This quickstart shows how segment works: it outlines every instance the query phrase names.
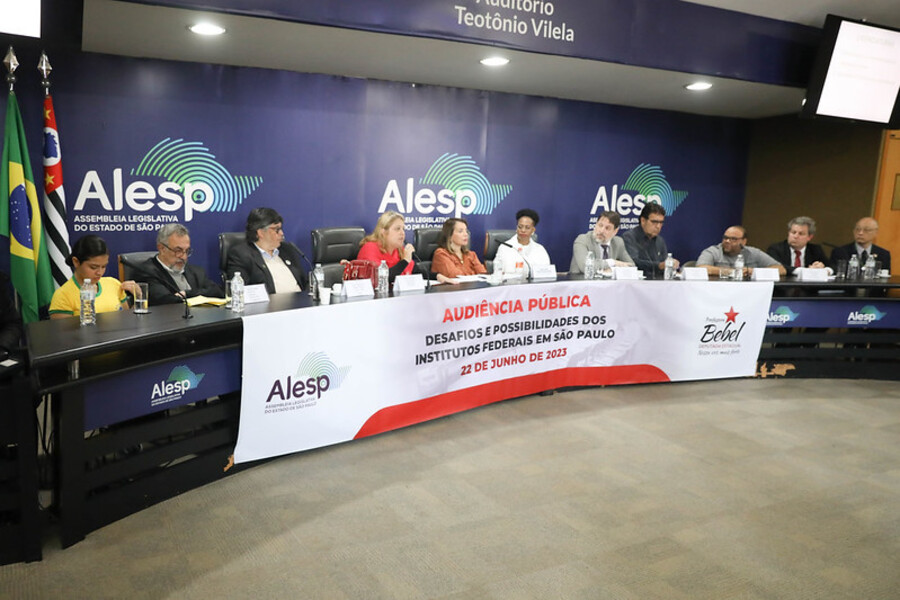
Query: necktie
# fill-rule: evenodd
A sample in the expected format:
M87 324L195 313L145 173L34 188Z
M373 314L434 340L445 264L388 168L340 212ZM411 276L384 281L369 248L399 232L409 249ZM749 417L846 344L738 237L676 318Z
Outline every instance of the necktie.
M605 244L603 246L602 244L603 252L603 259L607 259L609 258L609 254L608 249L609 251L609 246Z
M801 259L801 254L800 250L794 250L795 255L793 267L800 267L802 266Z
M864 266L868 258L868 252L864 249L860 256L860 267Z

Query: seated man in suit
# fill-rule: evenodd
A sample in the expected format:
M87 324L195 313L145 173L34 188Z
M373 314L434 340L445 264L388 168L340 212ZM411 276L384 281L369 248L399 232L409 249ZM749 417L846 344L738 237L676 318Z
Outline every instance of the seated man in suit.
M811 217L801 216L789 221L787 239L769 246L767 253L785 267L788 275L792 275L795 269L800 267L813 268L826 268L827 259L821 245L810 243L816 232L816 223Z
M878 231L879 224L873 217L863 217L857 222L854 229L854 242L834 249L831 256L831 265L834 270L839 261L848 262L851 255L856 254L859 260L861 269L870 255L876 255L876 261L881 262L881 269L891 270L891 259L889 250L873 244Z
M614 261L615 266L634 266L634 262L626 250L624 240L620 237L616 237L620 222L619 214L609 210L599 215L592 232L585 233L578 236L573 243L573 257L568 271L575 274L584 273L586 255L589 251L594 253L595 259L605 259Z
M157 235L157 244L158 254L138 266L139 272L135 274L136 280L148 282L150 306L183 302L185 298L198 296L217 297L224 297L221 287L208 278L203 267L188 264L188 257L193 253L188 229L180 223L168 223L159 229Z
M622 234L626 250L637 266L648 279L662 279L665 271L665 263L668 253L666 242L660 234L666 216L666 212L663 206L655 202L647 202L640 213L639 226L628 230ZM680 262L673 257L675 270L679 268Z
M226 275L230 280L236 272L240 272L245 285L265 284L268 294L299 292L306 285L307 277L301 263L300 251L291 243L284 243L283 218L275 209L260 207L249 211L246 227L246 243L233 246L229 251L226 260Z

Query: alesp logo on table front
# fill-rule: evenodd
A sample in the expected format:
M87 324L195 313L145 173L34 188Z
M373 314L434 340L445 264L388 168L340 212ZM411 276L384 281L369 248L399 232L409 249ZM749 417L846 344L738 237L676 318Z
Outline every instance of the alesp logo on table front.
M847 325L867 325L881 320L887 313L879 311L875 306L867 305L856 311L852 311L848 314L847 321Z
M274 381L267 396L265 412L269 413L308 407L316 405L325 393L339 388L351 370L349 366L339 367L323 352L309 353L303 358L294 374Z
M262 177L232 175L201 142L190 142L179 139L165 138L150 149L129 172L128 179L123 174L123 167L113 167L110 177L104 179L97 170L90 170L85 175L73 207L75 214L88 209L99 211L103 222L133 224L137 223L176 222L181 216L185 222L191 221L197 213L212 212L232 212L262 184ZM121 227L113 231L141 231L139 227ZM76 224L89 221L76 214L73 220ZM150 229L155 230L158 225L152 225ZM125 212L138 213L126 216ZM97 222L97 217L88 222Z
M601 212L610 211L617 212L623 219L623 226L629 223L637 223L635 217L639 216L646 203L657 203L664 207L667 216L671 216L688 195L687 191L673 190L659 166L643 163L636 167L621 186L615 184L610 188L606 185L601 185L598 189L591 210L592 217L596 217Z
M785 325L794 321L799 317L800 313L793 312L789 306L781 305L774 310L769 312L767 319L767 323L770 325Z
M482 172L473 158L469 156L445 153L436 160L416 182L414 177L407 177L401 186L399 179L392 179L387 183L378 208L379 214L390 209L405 215L441 216L441 220L450 216L457 217L473 214L490 214L512 192L512 184L493 185Z
M195 374L187 365L179 365L174 368L167 379L154 383L151 393L151 406L167 403L179 400L191 389L197 389L205 374Z

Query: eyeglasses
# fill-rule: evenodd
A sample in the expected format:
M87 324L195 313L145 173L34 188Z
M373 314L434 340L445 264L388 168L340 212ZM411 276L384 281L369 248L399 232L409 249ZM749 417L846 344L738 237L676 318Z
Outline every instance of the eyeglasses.
M660 225L660 226L664 223L664 219L648 219L648 221L652 224L656 225Z
M277 234L283 233L283 229L282 225L271 225L265 228L268 229L272 231Z
M172 248L165 244L160 244L164 247L177 256L181 256L190 257L193 253L193 249L190 247L186 249L180 248Z
M735 242L744 239L743 237L739 237L723 236L723 241Z
M876 229L878 228L864 227L858 227L854 229L854 232L860 233L861 232L870 233L878 230Z

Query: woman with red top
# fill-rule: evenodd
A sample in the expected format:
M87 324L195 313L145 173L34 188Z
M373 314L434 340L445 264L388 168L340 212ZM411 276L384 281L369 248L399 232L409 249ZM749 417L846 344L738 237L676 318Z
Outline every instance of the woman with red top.
M357 259L370 261L377 266L384 260L389 268L389 281L393 282L396 276L412 274L414 269L414 264L412 257L414 250L414 245L405 242L404 216L394 211L385 211L378 220L373 232L361 240ZM446 281L446 278L438 277L438 281Z
M432 271L450 278L468 275L485 274L486 269L473 251L469 250L469 232L467 222L460 218L449 218L445 222L438 238L438 247L433 255Z

